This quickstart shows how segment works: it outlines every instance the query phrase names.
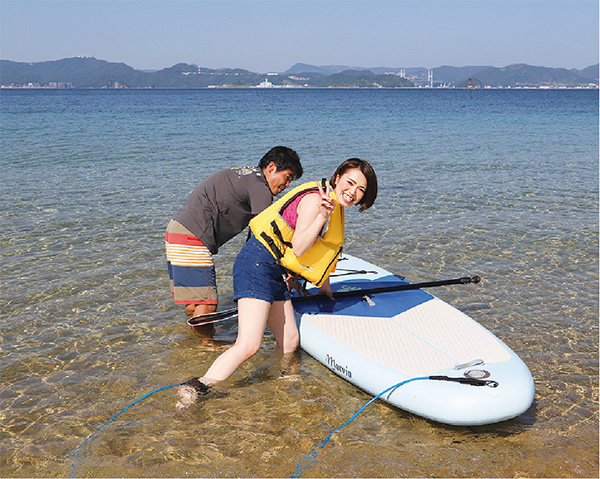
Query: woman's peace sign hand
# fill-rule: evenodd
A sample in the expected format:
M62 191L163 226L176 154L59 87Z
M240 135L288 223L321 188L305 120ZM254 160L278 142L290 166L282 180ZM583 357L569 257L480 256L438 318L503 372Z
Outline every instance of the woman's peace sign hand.
M326 187L325 192L322 187L321 182L318 182L319 193L321 197L320 206L320 213L324 218L328 218L334 210L335 204L335 200L329 196L331 191L329 182L326 182Z

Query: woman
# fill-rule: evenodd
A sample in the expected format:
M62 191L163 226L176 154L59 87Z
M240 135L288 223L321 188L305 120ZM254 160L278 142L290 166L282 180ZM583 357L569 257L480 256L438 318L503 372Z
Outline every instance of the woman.
M370 164L355 157L342 163L329 181L305 183L285 195L253 219L250 224L253 235L238 254L233 268L234 284L234 298L238 303L238 335L235 344L218 357L202 378L186 381L177 389L180 399L177 408L187 407L195 401L199 394L206 394L213 385L230 377L240 365L258 352L261 346L265 327L269 326L277 345L277 353L283 356L295 351L300 341L289 290L285 280L286 274L290 271L303 277L320 288L320 293L333 298L328 275L334 268L342 247L344 236L344 208L359 204L361 212L372 206L377 196L377 178Z

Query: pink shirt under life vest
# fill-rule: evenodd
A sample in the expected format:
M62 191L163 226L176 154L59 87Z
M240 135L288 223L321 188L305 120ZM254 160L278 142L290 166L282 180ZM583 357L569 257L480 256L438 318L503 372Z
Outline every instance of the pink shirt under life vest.
M291 203L288 206L282 213L282 217L287 224L295 231L296 227L298 217L298 213L297 209L300 202L307 194L317 194L313 192L305 192L299 196ZM322 229L321 236L327 228L327 222Z
M300 202L307 194L316 194L313 192L305 192L297 197L294 201L290 203L282 213L282 217L287 224L295 231L298 217L298 213L297 209ZM329 223L329 219L328 219L323 227L319 236L323 236L327 228ZM336 267L332 270L335 271Z

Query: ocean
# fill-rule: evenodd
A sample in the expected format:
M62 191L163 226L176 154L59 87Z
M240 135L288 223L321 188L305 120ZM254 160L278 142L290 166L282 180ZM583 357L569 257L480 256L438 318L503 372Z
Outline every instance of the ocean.
M213 89L207 90L0 90L0 316L0 477L288 477L313 446L346 421L371 398L299 350L296 375L282 379L272 336L267 331L261 351L224 384L219 395L183 412L175 411L175 389L157 392L101 427L130 404L154 390L198 376L236 339L236 321L218 323L213 338L199 336L186 325L183 309L171 301L164 251L164 231L170 218L201 179L219 168L255 165L272 146L285 145L299 152L305 171L302 181L329 177L339 162L354 156L370 161L379 177L380 190L374 207L362 213L347 211L345 250L418 283L478 274L481 284L438 288L433 293L468 314L500 338L524 360L533 374L537 392L531 409L515 419L489 426L455 427L434 423L377 401L335 436L303 472L305 477L598 477L598 245L599 96L592 90L512 90ZM245 238L244 232L221 249L216 259L221 307L232 307L231 265Z

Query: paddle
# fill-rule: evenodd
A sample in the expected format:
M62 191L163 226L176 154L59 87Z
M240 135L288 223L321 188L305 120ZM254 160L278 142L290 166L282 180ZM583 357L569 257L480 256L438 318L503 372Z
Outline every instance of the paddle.
M478 275L470 277L463 277L455 279L409 284L396 285L384 287L365 289L360 289L338 292L333 293L334 298L338 298L358 296L365 296L375 294L419 289L459 284L479 283L481 279ZM198 326L208 324L227 319L233 318L237 316L238 310L236 306L222 311L195 316L191 318L187 321L190 326ZM330 299L325 295L318 295L293 297L291 302L296 303L314 301L327 301Z

